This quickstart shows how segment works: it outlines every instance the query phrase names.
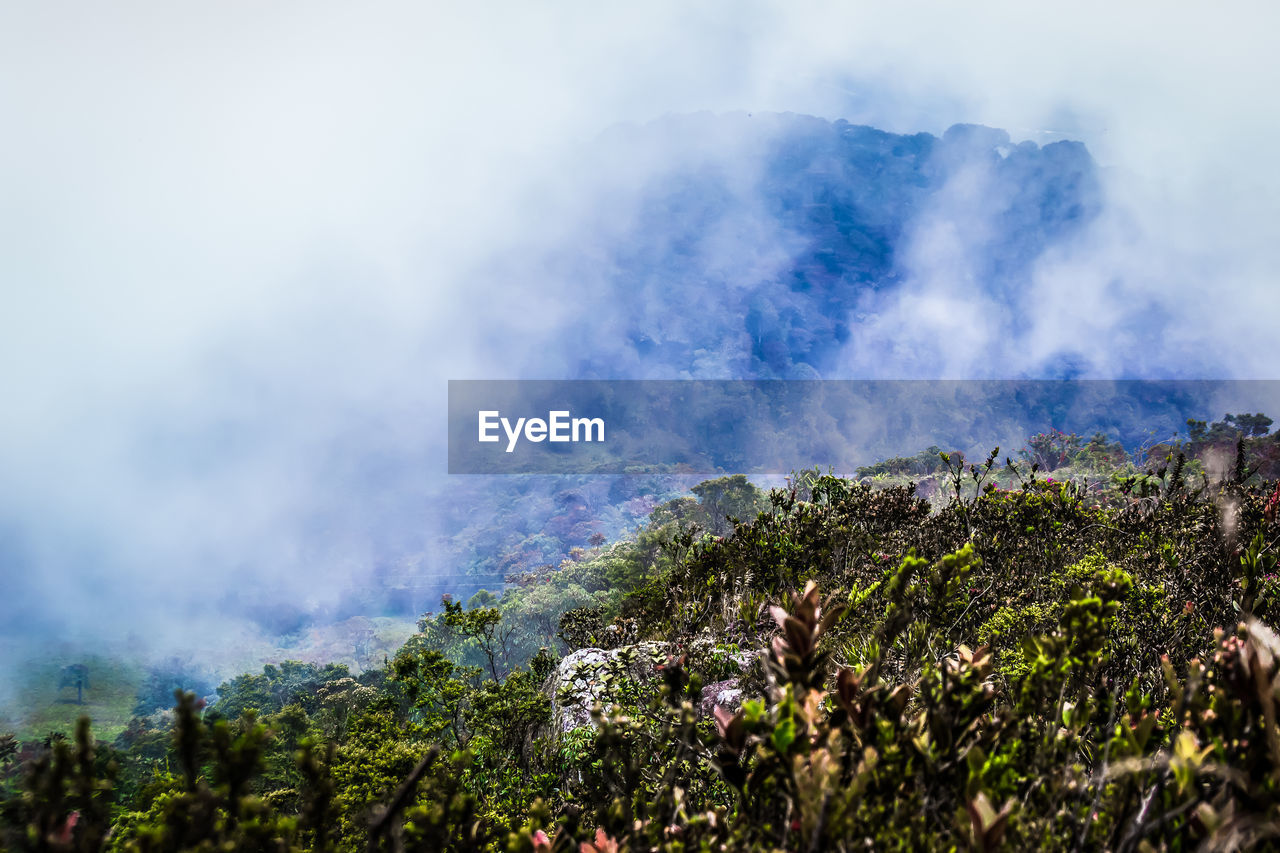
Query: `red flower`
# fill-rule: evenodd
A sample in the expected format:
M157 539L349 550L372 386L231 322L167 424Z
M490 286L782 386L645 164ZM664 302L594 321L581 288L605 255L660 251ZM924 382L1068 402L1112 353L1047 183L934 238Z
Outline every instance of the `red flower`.
M580 853L618 853L618 843L606 834L603 829L598 828L594 839L591 843L585 842L581 843L579 847Z
M62 827L54 832L53 840L58 844L63 845L71 845L74 829L78 822L80 815L79 810L70 813L63 823Z
M1280 508L1280 481L1278 481L1273 492L1265 506L1263 515L1268 524L1274 523L1277 515L1277 509Z

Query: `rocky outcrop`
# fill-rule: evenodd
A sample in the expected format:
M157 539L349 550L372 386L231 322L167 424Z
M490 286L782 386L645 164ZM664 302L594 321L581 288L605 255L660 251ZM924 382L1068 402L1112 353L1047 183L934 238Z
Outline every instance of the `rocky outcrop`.
M699 711L700 716L708 716L712 714L715 707L720 706L731 713L735 713L741 708L743 700L743 692L740 686L740 678L730 678L703 686L700 694Z
M638 707L649 701L668 657L679 650L664 642L642 642L613 649L587 648L576 650L563 658L549 677L543 689L552 701L551 732L561 735L592 724L592 708L598 704L605 712L614 707ZM734 676L705 685L701 690L697 709L700 715L710 715L717 704L733 713L740 709L743 698L740 677ZM687 649L691 657L698 655L707 660L712 653L721 654L724 662L745 672L754 657L753 653L721 650L708 643L704 648L695 640Z
M573 652L562 659L544 687L552 699L552 731L560 735L592 723L591 710L597 704L606 710L617 704L636 698L636 692L658 677L669 652L669 644L660 642L645 642L613 649L585 648Z

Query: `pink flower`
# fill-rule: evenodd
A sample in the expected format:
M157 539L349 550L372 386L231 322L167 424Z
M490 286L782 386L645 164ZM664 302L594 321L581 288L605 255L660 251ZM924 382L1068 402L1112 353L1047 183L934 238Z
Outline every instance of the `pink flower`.
M618 843L607 835L602 828L598 828L592 843L582 842L579 848L580 853L618 853Z
M64 822L61 828L55 831L54 839L56 843L64 845L70 845L73 838L73 833L80 817L79 810L70 813Z

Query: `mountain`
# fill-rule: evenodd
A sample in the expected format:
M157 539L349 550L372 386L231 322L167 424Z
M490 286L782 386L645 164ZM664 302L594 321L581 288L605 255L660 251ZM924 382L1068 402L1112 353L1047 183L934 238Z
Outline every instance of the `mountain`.
M977 300L999 304L1014 318L1036 311L1026 288L1038 258L1081 232L1099 213L1102 201L1097 165L1080 142L1012 142L1008 132L976 125L955 125L942 134L897 134L865 126L795 114L696 114L613 128L586 146L572 173L551 176L572 204L547 205L568 221L558 242L533 247L497 263L495 274L576 308L576 314L545 327L540 345L526 344L517 375L576 379L663 378L840 378L842 355L869 315L926 275L936 287L973 288ZM449 485L451 498L441 502L439 553L409 563L434 566L433 578L464 572L491 582L503 572L558 562L594 532L619 536L644 519L649 503L631 482L484 479ZM940 282L932 266L955 258L957 280ZM565 494L573 495L576 516L565 520Z
M1013 143L1005 131L974 125L955 125L941 135L896 133L793 113L668 116L646 125L614 129L593 143L584 171L592 199L569 243L533 267L555 271L565 282L567 295L590 309L567 343L583 356L562 358L572 378L667 377L738 378L803 378L841 376L840 352L890 294L917 280L1000 303L1013 318L1034 311L1027 286L1038 258L1080 232L1102 208L1098 168L1080 142Z

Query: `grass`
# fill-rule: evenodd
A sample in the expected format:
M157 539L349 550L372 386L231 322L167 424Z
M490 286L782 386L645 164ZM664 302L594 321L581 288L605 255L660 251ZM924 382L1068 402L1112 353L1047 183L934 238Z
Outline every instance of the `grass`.
M123 731L129 719L145 672L141 667L105 657L89 656L74 659L53 657L30 663L23 668L15 686L14 694L0 711L0 731L15 733L20 741L38 741L55 732L72 734L78 717L86 714L92 719L95 738L111 741ZM83 704L77 704L75 687L58 688L62 667L72 664L87 665L89 686L83 690Z
M79 716L89 715L96 738L111 741L126 728L146 676L146 667L123 658L103 655L77 656L65 652L21 663L8 673L16 673L0 693L0 734L14 733L23 742L41 741L54 731L72 735ZM275 646L264 640L242 650L241 659L223 661L219 671L224 678L243 672L259 672L264 662L297 659L319 662L338 661L352 666L354 671L381 666L385 655L392 654L416 629L416 620L388 617L354 619L334 625L315 626L303 635L300 643L291 647ZM58 688L62 668L75 664L87 665L90 686L83 691L83 704L77 704L75 687ZM358 661L353 654L353 637L366 629L373 634L364 659Z

